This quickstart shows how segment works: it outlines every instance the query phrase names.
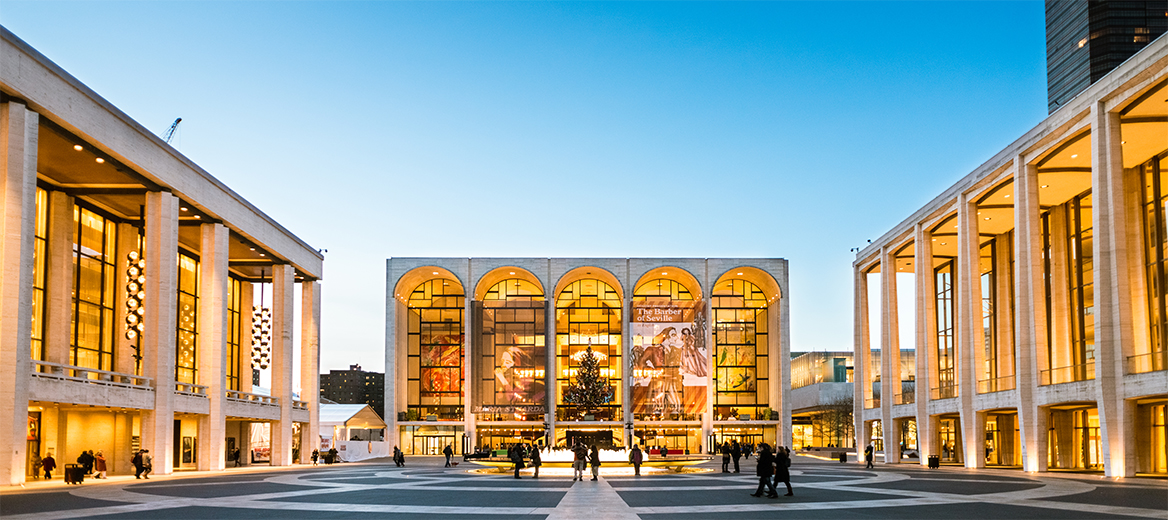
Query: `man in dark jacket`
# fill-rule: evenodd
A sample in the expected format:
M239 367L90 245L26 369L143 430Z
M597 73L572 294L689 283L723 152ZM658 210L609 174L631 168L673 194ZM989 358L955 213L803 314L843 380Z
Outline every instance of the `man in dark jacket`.
M520 470L524 469L523 452L522 448L517 445L514 445L509 449L508 454L510 459L514 465L514 479L520 479Z
M777 498L778 496L776 489L772 481L775 460L768 446L764 443L759 444L759 451L756 458L757 465L756 474L759 478L759 484L757 490L752 496L757 497L762 497L764 486L768 491L767 498Z
M775 471L773 488L777 490L780 481L786 485L787 492L785 496L794 496L790 482L790 476L789 469L791 462L791 453L784 447L780 446L776 448L775 461Z
M450 443L444 448L443 453L445 456L445 467L451 467L451 460L453 453Z
M742 455L742 450L737 440L733 440L731 447L731 453L734 465L734 473L740 473L740 468L739 461Z

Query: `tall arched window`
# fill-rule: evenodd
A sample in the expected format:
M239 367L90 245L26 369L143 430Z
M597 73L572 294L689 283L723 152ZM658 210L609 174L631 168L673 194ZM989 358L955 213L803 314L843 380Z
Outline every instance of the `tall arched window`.
M476 371L474 376L478 381L479 388L475 395L475 412L482 421L501 420L542 420L546 409L546 313L543 291L539 286L527 280L513 278L500 281L487 290L482 301L476 304L479 317L475 324L480 341L476 348Z
M424 420L431 414L439 420L461 420L463 416L463 370L464 346L463 327L465 298L461 284L454 280L438 278L421 283L414 289L407 300L408 309L407 420Z
M665 277L644 281L634 291L632 314L630 322L633 360L632 406L634 417L639 420L700 420L700 414L705 411L709 361L705 341L706 320L702 300L695 300L690 289L680 282Z
M557 309L556 317L557 333L556 339L558 403L557 413L560 419L578 419L587 413L593 413L596 420L621 420L621 392L616 390L613 402L591 410L580 409L562 400L568 384L573 381L585 353L590 346L598 360L601 374L615 390L621 388L622 368L622 302L617 292L613 287L601 280L589 278L572 282L559 293L556 303Z
M742 279L734 279L719 283L711 292L714 321L715 364L715 418L725 420L742 415L748 415L752 419L767 419L761 412L768 407L769 384L768 361L768 320L767 297L757 285Z

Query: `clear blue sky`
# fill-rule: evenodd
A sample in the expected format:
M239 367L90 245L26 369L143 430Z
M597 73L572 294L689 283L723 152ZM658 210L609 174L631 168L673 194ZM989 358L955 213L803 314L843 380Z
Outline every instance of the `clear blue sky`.
M852 343L851 249L877 237L1046 117L1043 2L745 3L26 2L6 0L0 6L1 23L148 128L161 134L176 117L183 117L175 147L313 246L326 249L322 368L383 368L384 260L391 256L783 257L791 260L792 350L850 350Z

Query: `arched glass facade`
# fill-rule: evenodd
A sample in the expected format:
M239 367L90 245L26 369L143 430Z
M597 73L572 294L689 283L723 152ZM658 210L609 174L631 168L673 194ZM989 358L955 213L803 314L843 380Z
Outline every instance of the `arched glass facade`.
M610 285L598 279L588 278L572 282L559 293L556 303L557 418L561 420L584 419L591 414L595 420L616 421L621 420L622 338L622 302L616 290ZM583 409L563 400L567 387L575 378L581 360L590 346L599 363L600 373L616 391L613 401L596 409Z
M768 369L768 298L757 285L741 278L722 282L712 290L712 305L714 317L715 368L715 398L714 409L715 419L724 420L735 418L756 418L769 419L770 411L768 400L770 376Z
M477 389L474 401L474 410L480 421L518 421L541 420L546 412L546 329L546 304L542 289L530 281L517 278L510 278L498 282L487 290L481 302L476 302L477 318L475 322L479 343L475 346Z
M462 286L453 280L438 278L421 283L411 292L407 300L408 314L407 351L407 420L461 420L463 416L464 305L465 301Z
M633 380L632 387L632 405L634 417L639 420L700 420L700 414L705 412L708 377L708 357L705 342L706 319L703 301L694 299L692 291L678 280L658 278L643 282L634 291L631 323Z

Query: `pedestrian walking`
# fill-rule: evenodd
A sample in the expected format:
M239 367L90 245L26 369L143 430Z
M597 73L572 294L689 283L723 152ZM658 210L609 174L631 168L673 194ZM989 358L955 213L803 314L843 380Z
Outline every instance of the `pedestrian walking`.
M94 457L94 470L96 474L95 478L100 479L107 479L107 462L102 451L98 451Z
M660 449L661 456L664 457L668 457L669 452L669 448L666 446L662 446Z
M787 492L785 496L794 496L790 482L790 474L789 469L791 465L791 454L789 449L780 446L776 448L775 459L775 467L773 488L777 490L778 486L780 482L785 484Z
M722 473L729 473L729 466L731 458L731 448L729 442L724 441L720 448L722 455Z
M152 471L152 457L150 454L148 449L142 451L143 478L148 480L149 475Z
M774 472L774 458L769 449L768 445L762 443L759 448L759 452L756 458L756 474L759 478L759 484L757 490L750 496L759 497L763 496L764 487L768 491L767 498L777 498L778 496L776 489L772 481L772 477Z
M135 478L139 480L144 469L143 456L142 450L139 450L134 456L131 461L131 462L135 469Z
M335 447L329 449L327 458L326 463L328 464L332 464L337 462L338 452Z
M874 468L873 464L874 458L874 446L870 443L864 450L866 464L866 468Z
M591 467L592 477L591 481L597 481L599 470L601 463L597 445L592 445L589 457L589 462Z
M539 473L540 467L542 464L542 462L539 448L534 448L536 449L531 450L531 465L534 469L534 476L531 478L539 478Z
M41 464L44 471L45 479L50 481L52 477L51 472L56 468L56 462L51 453L49 453L42 459Z
M583 480L583 474L587 459L588 453L586 448L581 444L577 443L573 449L574 458L573 463L574 477L572 481Z
M737 440L733 440L731 447L731 455L733 460L734 468L733 473L740 473L740 459L742 455L742 450Z
M93 457L91 453L83 450L81 454L77 459L77 463L82 469L86 475L91 474L94 462Z
M520 470L524 468L523 455L523 449L518 445L513 445L508 452L509 457L514 466L514 479L520 479Z
M635 472L635 476L640 476L640 468L643 461L643 453L639 446L635 444L634 445L630 453L629 462L633 465Z
M30 466L33 470L32 472L33 478L39 480L41 474L42 468L42 459L38 453L34 452L31 455Z
M453 454L453 451L450 444L447 444L442 453L445 455L445 467L451 467L451 458Z
M393 459L397 467L404 467L404 454L396 444L393 451Z
M234 463L234 467L241 467L241 448L235 448L232 453L232 458Z

